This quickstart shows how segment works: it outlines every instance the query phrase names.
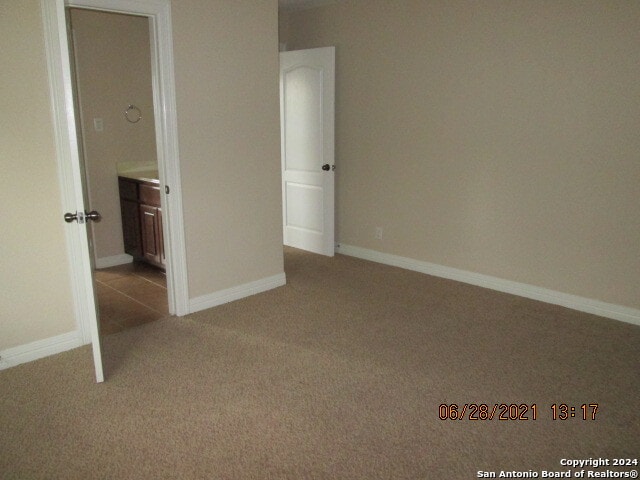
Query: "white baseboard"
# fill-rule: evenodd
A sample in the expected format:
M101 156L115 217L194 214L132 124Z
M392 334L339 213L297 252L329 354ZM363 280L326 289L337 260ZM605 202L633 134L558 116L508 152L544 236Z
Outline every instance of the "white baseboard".
M95 262L95 267L98 269L106 268L132 263L133 259L132 255L124 254L112 256L107 257L97 258Z
M82 346L84 344L79 331L74 331L63 334L0 351L0 370L4 369L59 353Z
M640 326L640 310L556 291L476 273L380 252L349 245L342 244L335 250L338 253L401 268L482 287L565 307L576 310L634 324Z
M282 286L286 284L286 277L284 273L273 276L209 294L191 299L189 303L189 313L194 313L199 311L260 293Z

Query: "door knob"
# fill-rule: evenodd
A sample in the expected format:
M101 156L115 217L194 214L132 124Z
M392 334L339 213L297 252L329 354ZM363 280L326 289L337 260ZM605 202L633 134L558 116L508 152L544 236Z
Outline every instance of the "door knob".
M65 222L70 223L78 220L78 217L77 212L75 213L66 213L64 214L64 218Z
M322 170L327 171L331 170L329 169L331 168L329 164L325 164L322 166Z
M70 223L74 221L77 221L82 224L89 220L96 222L100 221L101 217L100 213L94 210L90 212L81 212L71 213L69 212L64 214L64 218L65 222Z
M94 210L92 211L87 213L86 211L85 214L85 219L87 220L91 220L95 222L99 222L101 219L101 214L98 212Z

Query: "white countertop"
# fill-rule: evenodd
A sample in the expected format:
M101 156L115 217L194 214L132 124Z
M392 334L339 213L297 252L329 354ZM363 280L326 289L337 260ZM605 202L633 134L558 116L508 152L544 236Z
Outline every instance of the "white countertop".
M120 172L118 174L119 176L136 180L154 183L159 184L158 171L156 170L142 170L138 171L134 171Z

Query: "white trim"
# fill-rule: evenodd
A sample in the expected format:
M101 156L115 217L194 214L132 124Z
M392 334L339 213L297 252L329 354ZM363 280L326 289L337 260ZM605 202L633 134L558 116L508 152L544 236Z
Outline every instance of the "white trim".
M168 219L163 225L163 236L165 240L165 247L170 253L166 261L167 279L167 287L169 294L169 312L180 316L188 314L189 303L185 231L184 225L178 139L177 114L176 108L171 9L170 1L162 0L162 12L150 19L150 32L157 40L157 45L153 45L151 51L157 62L152 65L153 78L154 112L156 120L156 136L162 144L157 146L160 180L161 184L170 185L170 195L161 195L161 203L163 210L163 217Z
M190 304L190 312L193 313L247 297L256 294L286 285L286 277L284 273L273 276L209 294L191 299Z
M98 269L107 268L122 265L128 264L133 262L133 257L127 253L123 254L106 257L97 258L96 260L95 267Z
M342 244L337 247L336 252L342 254L439 277L453 280L548 303L633 324L640 325L640 310L543 288L490 276L403 257L354 246Z
M0 351L0 370L4 369L59 353L82 346L84 343L79 331L75 331L63 334Z

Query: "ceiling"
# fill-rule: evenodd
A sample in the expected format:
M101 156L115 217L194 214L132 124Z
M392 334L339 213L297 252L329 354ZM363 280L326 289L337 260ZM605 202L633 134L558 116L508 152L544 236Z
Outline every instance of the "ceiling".
M279 8L283 10L300 10L317 7L338 2L340 0L278 0Z

